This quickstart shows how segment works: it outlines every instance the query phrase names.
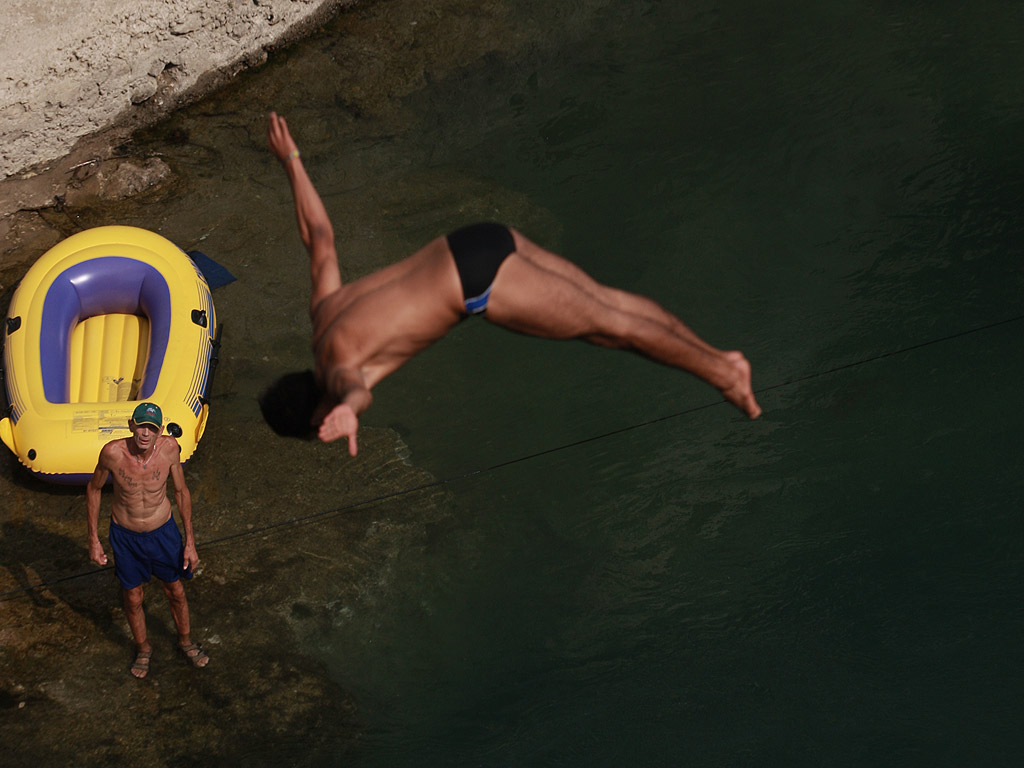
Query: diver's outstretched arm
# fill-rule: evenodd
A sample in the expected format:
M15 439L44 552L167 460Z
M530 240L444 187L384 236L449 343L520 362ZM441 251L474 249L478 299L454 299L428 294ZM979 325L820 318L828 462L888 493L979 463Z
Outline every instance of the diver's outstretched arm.
M309 254L312 286L310 302L311 314L323 298L340 288L342 283L335 245L333 228L325 208L304 167L298 148L288 129L285 119L272 111L269 116L267 133L269 147L282 164L288 177L293 194L300 236Z

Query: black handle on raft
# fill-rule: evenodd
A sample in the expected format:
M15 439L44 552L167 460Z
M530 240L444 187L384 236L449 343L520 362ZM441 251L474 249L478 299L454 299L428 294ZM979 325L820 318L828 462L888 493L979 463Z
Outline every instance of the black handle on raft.
M208 322L207 315L205 310L197 309L193 309L191 315L192 322L197 325L203 328L207 328Z
M201 402L209 403L213 385L214 376L219 360L219 353L221 345L221 338L223 331L223 323L220 323L217 328L215 336L212 342L206 390Z
M6 337L0 337L0 417L11 415L11 405L7 393L5 376L4 353L5 341Z
M22 320L20 316L6 318L6 329L8 335L12 334L20 328Z

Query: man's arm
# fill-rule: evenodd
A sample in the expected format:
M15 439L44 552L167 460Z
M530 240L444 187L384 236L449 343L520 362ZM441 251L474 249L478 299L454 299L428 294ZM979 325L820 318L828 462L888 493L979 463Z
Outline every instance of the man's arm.
M291 136L284 118L271 111L268 123L268 143L271 150L282 164L289 179L295 203L297 219L301 238L309 254L312 285L310 304L311 314L323 298L340 288L342 283L335 246L333 228L325 208L304 167L296 144Z
M333 405L324 417L318 432L318 437L324 442L331 442L344 436L348 439L349 454L353 457L357 455L357 446L358 416L370 406L373 398L361 372L351 368L337 367L329 372L325 382L327 394L336 405Z
M165 450L170 463L170 474L174 489L176 504L181 518L184 531L184 560L182 565L184 569L194 569L198 563L198 557L196 549L192 523L192 509L190 492L185 482L184 475L180 460L180 447L174 438L168 438Z
M98 538L98 518L101 505L101 493L109 472L103 465L103 452L101 451L100 459L92 477L86 487L88 542L90 560L100 565L107 565L108 559Z

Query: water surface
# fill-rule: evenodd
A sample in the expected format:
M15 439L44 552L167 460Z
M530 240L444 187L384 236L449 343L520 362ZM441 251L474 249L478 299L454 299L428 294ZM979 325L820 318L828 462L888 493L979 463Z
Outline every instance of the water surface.
M299 649L355 699L363 735L320 733L323 743L281 740L275 752L235 756L247 764L338 764L377 765L1009 765L1020 753L1022 541L1019 400L1024 103L1020 5L1012 3L743 2L450 2L434 9L390 1L359 8L219 96L187 111L139 143L168 157L189 189L138 214L140 223L207 250L241 278L216 297L228 340L211 447L197 463L200 486L217 481L209 533L223 537L242 529L239 508L275 528L273 543L285 553L315 550L294 586L295 604L282 606ZM719 347L743 349L752 362L765 416L752 424L687 376L607 349L521 338L471 320L383 383L365 419L367 455L352 463L341 447L284 447L262 427L252 398L277 371L308 366L307 277L283 175L262 147L263 116L271 107L286 115L335 223L344 273L354 277L405 255L430 238L478 218L502 219L571 258L600 280L653 296ZM345 512L299 526L288 520L397 492L398 498L360 507L358 548L318 550ZM438 495L400 492L433 481Z

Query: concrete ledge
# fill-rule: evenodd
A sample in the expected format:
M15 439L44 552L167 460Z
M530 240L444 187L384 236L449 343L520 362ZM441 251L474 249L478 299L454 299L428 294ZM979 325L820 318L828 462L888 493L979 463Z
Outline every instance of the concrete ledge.
M341 8L358 0L67 0L59 4L46 0L5 0L0 38L0 181L71 153L79 140L119 125L127 131L152 122L186 100L199 97L245 67L263 63L267 49L297 39Z

